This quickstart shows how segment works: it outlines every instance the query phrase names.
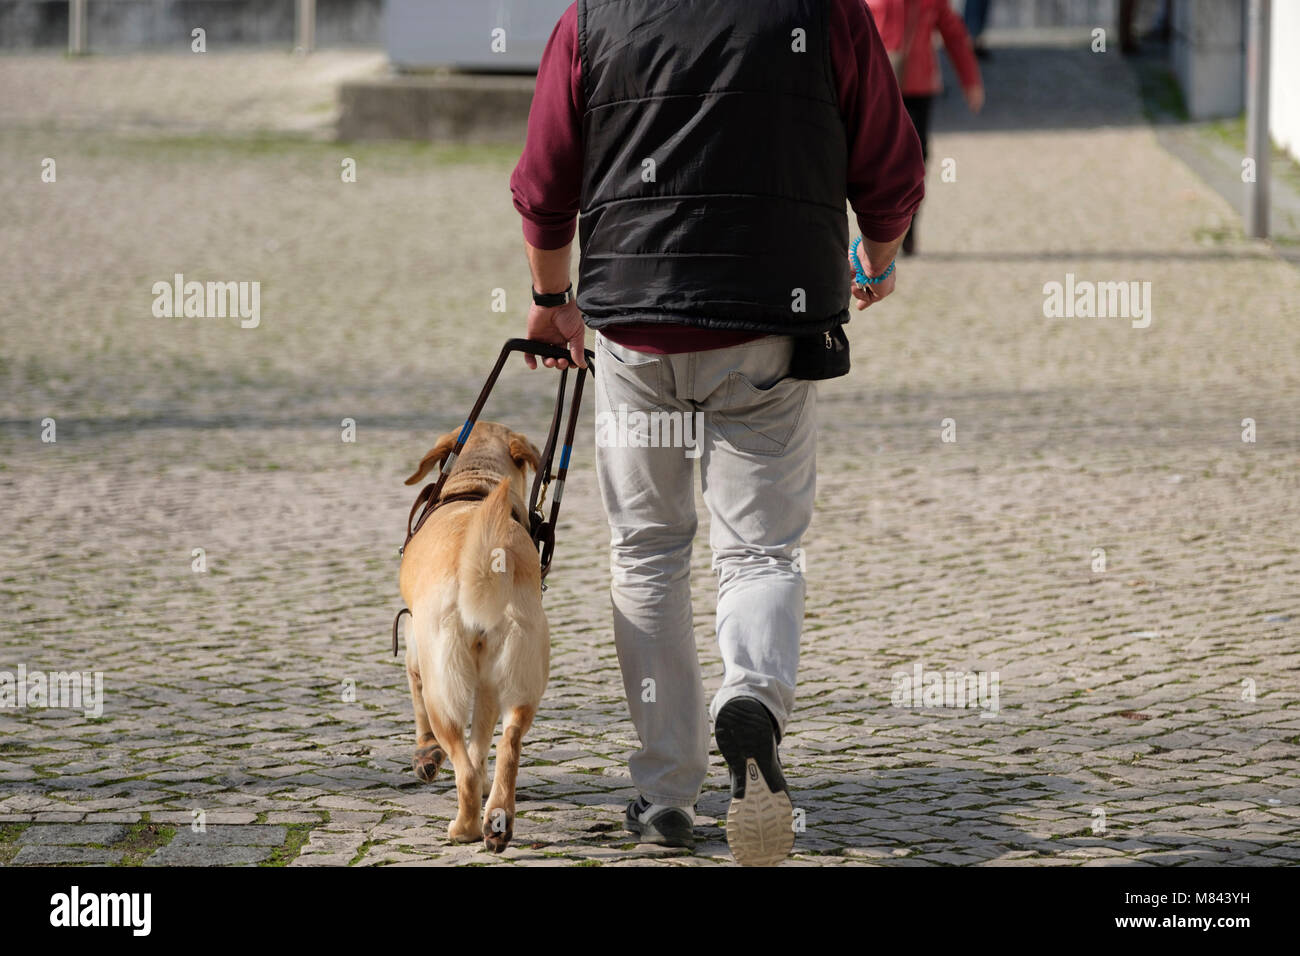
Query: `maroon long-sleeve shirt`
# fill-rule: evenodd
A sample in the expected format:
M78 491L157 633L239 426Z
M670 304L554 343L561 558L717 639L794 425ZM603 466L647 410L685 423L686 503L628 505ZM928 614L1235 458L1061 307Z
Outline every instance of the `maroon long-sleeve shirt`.
M848 144L847 195L862 235L885 243L904 233L924 195L924 169L918 137L902 105L892 67L864 0L832 0L830 19L831 61ZM575 3L565 11L552 33L540 63L524 149L510 181L514 204L522 217L526 242L539 249L560 249L573 241L580 204L583 163L582 120L584 100ZM604 327L602 334L630 348L645 352L674 353L724 347L760 337L763 333L705 329L675 324L633 323Z

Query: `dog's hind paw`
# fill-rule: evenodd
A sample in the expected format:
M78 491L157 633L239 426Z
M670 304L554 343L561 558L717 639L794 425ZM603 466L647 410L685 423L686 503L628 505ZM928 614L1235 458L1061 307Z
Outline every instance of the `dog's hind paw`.
M493 853L501 853L506 849L512 839L514 818L505 814L503 810L498 809L490 812L484 822L484 843L487 850Z
M417 777L424 782L432 782L446 757L445 752L436 739L433 743L416 749L412 763L413 768Z

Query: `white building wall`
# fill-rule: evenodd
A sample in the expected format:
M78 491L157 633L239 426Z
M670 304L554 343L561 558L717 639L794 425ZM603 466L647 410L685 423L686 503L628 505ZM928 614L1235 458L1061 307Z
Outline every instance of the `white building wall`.
M1189 116L1194 120L1239 116L1244 108L1245 25L1245 0L1176 0L1172 5L1172 64L1179 81ZM1300 3L1300 0L1283 0L1284 3Z
M1295 157L1300 160L1300 0L1275 0L1271 5L1270 90L1269 128L1272 138Z
M573 0L386 0L385 8L387 53L392 64L400 68L417 69L439 66L451 66L474 70L503 71L531 71L537 69L545 46L557 22Z

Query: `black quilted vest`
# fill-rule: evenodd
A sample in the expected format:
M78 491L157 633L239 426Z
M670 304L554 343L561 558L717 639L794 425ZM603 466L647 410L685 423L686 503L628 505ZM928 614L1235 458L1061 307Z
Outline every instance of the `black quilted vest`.
M703 327L793 334L822 332L848 320L846 139L831 73L828 0L578 0L578 27L585 105L583 120L584 163L580 223L581 257L577 302L590 328L629 322L673 322Z

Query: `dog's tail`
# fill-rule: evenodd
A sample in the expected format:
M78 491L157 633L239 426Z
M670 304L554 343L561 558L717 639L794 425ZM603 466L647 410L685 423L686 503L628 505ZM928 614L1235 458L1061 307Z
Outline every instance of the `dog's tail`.
M489 631L496 627L503 617L514 570L511 564L510 533L513 520L509 495L510 479L506 478L492 491L470 518L460 559L458 604L462 622L472 630Z

